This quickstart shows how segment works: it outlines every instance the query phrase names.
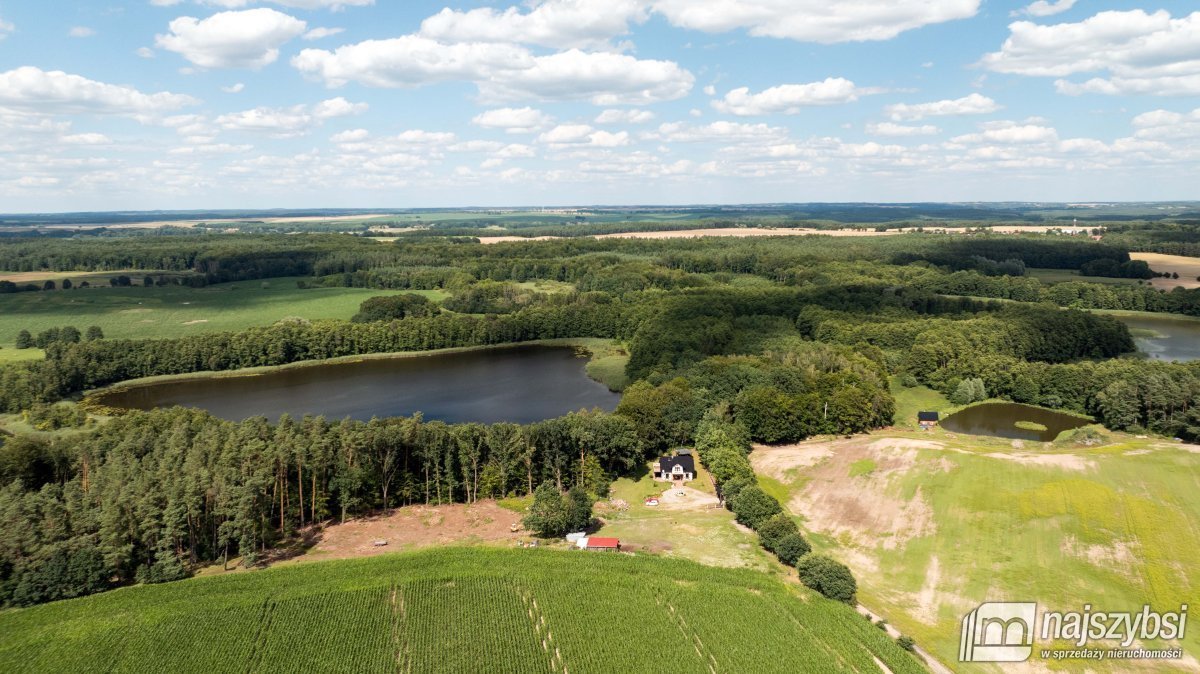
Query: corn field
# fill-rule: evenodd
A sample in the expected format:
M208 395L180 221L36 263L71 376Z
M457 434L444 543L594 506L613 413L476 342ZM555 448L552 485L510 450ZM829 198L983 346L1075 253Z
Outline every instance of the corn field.
M851 609L756 572L713 568L665 558L540 550L510 550L463 547L348 561L318 563L128 589L0 614L0 671L112 672L505 672L539 674L582 674L593 672L880 672L876 658L896 674L925 671L915 659Z

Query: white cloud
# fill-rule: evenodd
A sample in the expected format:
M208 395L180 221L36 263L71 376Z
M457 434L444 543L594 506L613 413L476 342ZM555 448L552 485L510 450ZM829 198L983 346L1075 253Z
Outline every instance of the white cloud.
M70 29L68 33L70 37L79 38L85 38L93 36L97 33L92 28L84 26L75 26Z
M1031 76L1064 78L1085 73L1102 73L1107 77L1094 77L1082 82L1060 79L1055 82L1058 92L1071 95L1094 93L1114 95L1200 95L1200 11L1175 20L1166 10L1149 13L1139 9L1130 11L1105 11L1079 22L1043 26L1024 20L1009 24L1010 35L997 52L986 54L980 63L994 72Z
M339 11L347 7L372 6L376 0L261 0L277 5L290 8L310 10L329 9L335 11ZM259 0L196 0L197 4L212 6L228 9L238 9L260 3ZM151 4L157 6L173 6L179 4L184 0L151 0Z
M602 3L591 0L542 0L525 13L515 6L502 11L487 7L463 12L446 8L421 22L420 34L443 42L493 42L530 44L558 48L581 47L605 47L610 38L628 33L630 22L640 23L648 17L643 0L608 0Z
M595 123L600 124L643 124L651 121L656 117L653 112L646 110L624 109L608 109L601 112L595 119Z
M96 133L81 133L62 136L60 140L64 143L71 145L105 145L113 143L105 134Z
M0 16L0 41L4 40L9 35L15 31L15 25L10 22L6 21Z
M1038 0L1019 10L1012 12L1011 15L1016 16L1021 14L1036 17L1043 17L1055 15L1069 10L1076 4L1077 0Z
M1057 131L1053 128L1035 124L1021 124L1010 121L998 121L982 125L983 129L980 133L962 135L951 139L951 143L976 143L1021 144L1044 143L1057 141L1058 137Z
M222 115L215 120L221 128L228 130L262 133L279 138L287 138L305 135L328 120L333 118L360 114L368 109L368 105L364 103L353 104L343 98L339 97L311 105L298 105L282 109L263 107Z
M540 130L553 122L553 117L539 110L529 107L521 108L501 108L486 111L477 115L472 119L472 123L480 127L502 129L509 133L532 133Z
M1140 139L1167 140L1190 139L1200 139L1200 107L1188 113L1181 113L1164 110L1156 110L1141 114L1135 117L1132 123L1136 130L1134 136Z
M143 119L198 103L197 99L184 95L165 92L147 94L129 87L104 83L60 71L46 71L30 66L23 66L0 74L0 105L46 113L85 113L123 115Z
M363 141L370 137L369 131L365 129L360 128L358 129L348 130L340 132L331 136L330 140L335 143L351 143Z
M781 127L772 127L766 124L751 124L726 121L722 120L701 126L692 126L681 122L663 123L649 138L670 142L707 142L712 141L737 143L777 141L787 137L787 130Z
M242 92L245 88L244 83L239 82L232 85L224 87L221 87L221 90L226 93L234 94Z
M169 150L169 154L174 155L218 155L244 153L254 148L252 145L244 144L236 145L224 143L215 143L213 144L201 144L177 147Z
M540 135L537 141L558 147L567 146L584 146L608 148L624 146L630 144L630 138L628 132L623 131L615 133L599 130L584 124L560 125Z
M155 54L153 50L147 47L141 47L136 50L136 55L142 58L147 59L155 58Z
M890 39L905 31L932 24L972 17L977 13L981 0L908 0L833 2L826 0L653 0L654 9L667 17L673 25L709 32L721 32L743 28L752 35L821 43L885 40Z
M902 125L889 122L875 123L866 125L866 132L871 135L889 137L907 137L935 135L940 132L939 128L933 125L924 125L918 126Z
M934 116L947 116L981 114L988 114L999 110L1000 106L992 99L977 93L973 93L965 97L956 99L917 104L894 104L885 107L885 111L893 121L915 121Z
M703 88L703 94L710 96L716 96L716 89L714 85L708 85Z
M337 27L331 28L319 27L310 30L302 35L302 39L309 41L317 40L336 35L344 32L344 28Z
M787 84L776 86L754 94L745 86L728 92L721 101L713 101L713 107L719 111L740 116L751 116L773 114L795 114L807 107L839 104L856 101L860 95L879 93L879 89L866 89L857 87L852 81L842 78L828 78L822 81L803 84Z
M191 17L180 17L170 22L168 35L156 35L156 47L179 53L194 65L207 68L244 68L257 69L277 61L280 45L305 32L306 22L272 9L259 8L242 11L220 12L202 20Z
M476 83L484 100L590 100L597 105L642 104L680 98L689 92L694 81L692 74L670 61L641 60L623 54L607 53L586 53L575 49L539 57L517 45L494 43L462 43L444 44L422 36L409 35L385 40L371 40L341 47L334 51L306 49L292 59L292 64L305 75L323 80L328 86L337 87L351 81L374 87L409 87L443 81L470 81Z

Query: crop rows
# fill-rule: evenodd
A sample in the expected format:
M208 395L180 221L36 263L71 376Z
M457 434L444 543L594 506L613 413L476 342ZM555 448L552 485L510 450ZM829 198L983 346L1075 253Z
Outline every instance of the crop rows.
M671 560L571 553L463 549L399 555L354 562L333 562L132 589L0 615L0 671L117 672L395 672L403 674L477 672L564 674L617 671L709 674L754 671L876 671L875 656L897 674L922 671L914 659L847 607L797 592L759 574L707 568Z

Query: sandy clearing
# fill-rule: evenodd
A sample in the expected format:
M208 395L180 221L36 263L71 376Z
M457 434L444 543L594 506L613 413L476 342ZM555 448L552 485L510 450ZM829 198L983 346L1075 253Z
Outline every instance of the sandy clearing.
M1079 541L1073 536L1067 535L1062 542L1062 550L1064 554L1085 559L1093 565L1105 567L1133 577L1138 576L1134 567L1141 558L1139 551L1141 545L1136 541L1113 541L1110 545L1086 544Z
M1200 258L1153 253L1135 252L1130 254L1131 259L1146 261L1152 270L1157 272L1178 273L1181 278L1177 279L1156 278L1151 280L1152 287L1169 290L1176 287L1191 288L1200 288L1200 282L1197 278L1200 274Z
M300 559L318 560L362 557L408 549L459 543L490 543L515 541L529 534L511 532L512 525L520 522L521 514L500 507L493 501L481 501L471 505L411 506L396 509L385 515L352 520L346 523L327 526L319 535L319 542ZM387 546L374 546L376 540L387 540Z
M944 443L926 440L903 438L881 438L871 442L866 449L877 452L895 449L897 450L910 449L940 449L944 448Z
M920 449L937 443L899 438L882 438L865 445L860 437L826 443L814 443L800 447L823 446L829 455L806 472L810 480L788 503L790 510L806 518L808 528L870 550L879 547L887 550L902 549L909 540L936 533L933 511L920 486L909 500L893 494L892 478L913 469ZM757 470L768 472L768 466L786 470L797 466L797 455L793 454L790 462L774 459L772 451L751 452L751 460ZM869 458L877 463L872 473L847 480L853 462Z
M659 498L660 503L657 508L667 510L700 510L709 509L720 505L719 499L714 495L705 493L689 486L672 486L661 494Z
M794 469L814 466L833 454L833 443L821 442L814 442L780 446L754 445L750 458L756 471L781 480L788 480L787 472Z
M181 324L186 326L189 325L193 325L207 323L209 322L208 319L196 319L191 321L182 322Z
M1043 454L1029 453L1015 454L995 452L982 455L987 457L1011 461L1027 465L1057 468L1065 470L1082 471L1094 469L1096 465L1094 460L1071 454Z

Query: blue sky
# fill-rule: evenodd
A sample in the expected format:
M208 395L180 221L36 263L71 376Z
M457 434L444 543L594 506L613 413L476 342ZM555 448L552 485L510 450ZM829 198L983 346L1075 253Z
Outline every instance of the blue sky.
M0 0L0 212L173 208L400 207L819 201L1115 201L1195 199L1200 157L1200 14L1194 2L927 0L554 0L436 3L395 0Z

